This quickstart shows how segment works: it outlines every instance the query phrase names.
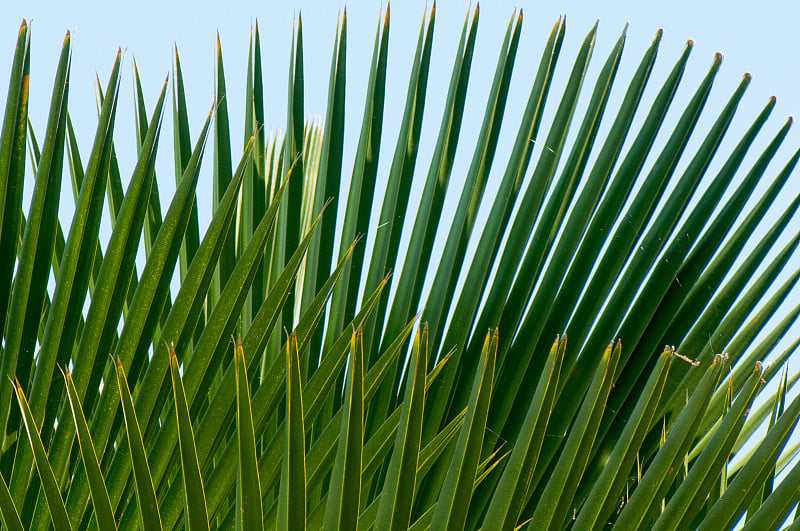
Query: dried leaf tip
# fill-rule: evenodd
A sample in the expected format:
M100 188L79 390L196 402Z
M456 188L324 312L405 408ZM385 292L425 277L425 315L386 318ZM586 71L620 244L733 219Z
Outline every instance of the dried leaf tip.
M715 66L720 64L721 63L723 58L723 54L719 51L718 50L715 54L714 63Z
M745 80L749 82L752 78L752 74L750 72L746 72L743 77Z
M677 358L689 364L693 367L696 367L700 365L700 362L696 360L693 360L683 355L676 352L672 348L672 354Z
M788 124L792 124L793 122L793 117L791 116L789 116L787 122L788 120Z
M694 46L694 42L693 39L688 39L686 43L687 47L691 47L690 48Z

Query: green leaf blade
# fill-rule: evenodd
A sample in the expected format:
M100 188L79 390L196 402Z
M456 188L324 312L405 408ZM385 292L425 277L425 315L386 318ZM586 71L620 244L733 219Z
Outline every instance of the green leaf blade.
M237 430L239 453L239 482L237 492L237 510L236 527L241 530L262 529L262 519L261 494L256 455L256 436L254 431L250 400L250 394L244 355L241 342L236 342L235 357L237 400Z
M351 355L347 373L341 425L335 463L333 469L326 508L325 527L331 529L356 529L358 524L361 490L361 480L363 433L364 398L363 361L363 338L361 330L355 330L351 342Z
M185 505L186 524L188 529L209 530L206 506L204 484L197 457L191 420L183 387L180 377L177 357L173 353L170 358L170 371L179 432L179 441L181 456L181 464L185 493Z
M162 527L158 503L150 472L145 449L134 406L123 367L121 363L115 362L115 369L116 379L124 414L128 443L131 450L130 457L135 481L137 497L139 505L139 523L145 531L161 531Z
M278 511L278 526L283 529L302 530L306 529L306 474L305 437L299 356L297 337L294 332L287 342L285 351L286 369L286 403L285 442Z

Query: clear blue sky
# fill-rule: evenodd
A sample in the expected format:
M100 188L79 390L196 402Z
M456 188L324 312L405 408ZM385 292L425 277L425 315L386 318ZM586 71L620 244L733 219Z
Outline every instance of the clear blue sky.
M69 28L74 34L70 96L70 108L82 148L87 155L95 129L95 73L105 84L118 46L125 50L124 73L115 136L124 180L129 176L135 159L131 64L137 60L150 110L164 77L170 72L173 43L181 53L193 138L213 102L214 36L219 30L225 61L233 140L241 143L247 49L251 25L257 19L260 23L266 80L267 129L283 129L289 52L293 18L302 10L305 42L305 109L309 118L324 116L331 48L337 15L345 4L333 2L180 2L141 0L114 5L96 0L80 2L13 2L5 7L0 34L0 96L4 101L14 42L21 18L32 19L31 119L39 135L43 135L54 70L64 33ZM581 102L585 106L590 86L626 22L630 23L626 46L607 116L614 111L631 75L658 28L664 28L664 36L644 103L650 100L690 37L696 44L670 116L673 122L709 67L716 51L724 53L723 64L698 131L705 132L746 71L754 77L720 152L726 155L772 94L777 95L778 103L754 153L773 135L789 115L800 113L800 73L795 56L800 47L800 33L796 30L800 7L793 1L746 1L710 2L678 0L667 2L610 1L511 2L483 2L467 105L476 110L466 115L450 191L456 193L471 156L503 32L516 7L525 10L522 37L493 176L502 170L547 35L560 14L567 14L567 33L551 98L558 97L581 40L599 18L598 39ZM347 112L344 174L349 176L362 113L366 78L381 2L348 2ZM437 21L418 172L426 172L439 122L456 44L469 4L463 1L441 2L437 5ZM382 147L394 147L416 37L425 5L422 1L397 2L392 5L386 116ZM171 111L167 109L158 164L162 194L172 194ZM207 223L210 206L210 148L198 197L201 223ZM768 174L774 175L800 141L800 133L792 131ZM384 148L379 176L386 174L392 154ZM69 182L65 180L64 223L70 210ZM787 203L792 192L787 189L779 206ZM549 126L553 103L542 124ZM743 163L746 169L752 163L752 155ZM700 142L698 134L688 152ZM26 199L33 186L27 183ZM607 131L608 117L600 131Z

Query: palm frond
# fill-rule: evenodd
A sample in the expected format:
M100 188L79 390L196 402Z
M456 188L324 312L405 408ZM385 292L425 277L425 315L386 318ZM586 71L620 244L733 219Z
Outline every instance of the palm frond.
M69 33L62 48L42 144L28 119L31 36L24 22L17 38L0 141L0 322L2 332L0 514L7 529L167 528L396 529L641 528L778 529L797 505L800 399L791 397L799 374L787 368L800 339L791 338L800 308L792 299L800 273L793 259L800 238L791 224L800 194L778 207L800 155L777 161L792 119L770 130L773 97L725 151L751 78L747 74L726 98L713 88L722 65L718 54L681 109L675 98L693 50L689 41L664 79L652 79L663 34L659 30L629 80L620 80L627 26L592 79L597 24L581 40L562 87L553 84L567 32L564 18L556 22L531 75L514 68L530 54L521 45L522 11L509 18L493 75L474 65L480 10L466 12L441 110L426 108L435 42L435 6L420 25L404 102L386 102L390 10L376 28L354 158L344 157L350 97L347 12L336 21L324 119L306 120L303 19L293 25L283 134L265 132L265 84L272 82L258 22L250 30L243 131L232 131L221 40L217 38L213 106L201 128L191 132L181 60L174 50L171 85L175 193L161 193L155 165L168 85L148 114L139 70L134 64L135 166L121 168L112 136L118 117L121 53L98 99L97 132L85 159L68 108L71 43ZM63 172L69 172L75 208L68 226L61 223ZM492 75L486 100L478 105L468 92L471 77ZM211 194L212 216L204 232L198 222L197 193ZM482 118L473 144L465 145L461 128L468 112ZM512 80L530 87L524 110L511 111ZM383 128L387 105L398 106L399 129ZM110 213L111 238L101 246L102 211ZM424 132L427 111L441 113L438 129ZM710 99L724 98L719 112L706 121ZM201 183L203 163L212 165L212 184ZM421 156L420 142L433 139L430 159ZM463 175L453 169L462 155L469 164ZM31 183L31 200L23 206L23 188ZM202 160L210 140L214 160ZM508 158L497 145L508 138Z

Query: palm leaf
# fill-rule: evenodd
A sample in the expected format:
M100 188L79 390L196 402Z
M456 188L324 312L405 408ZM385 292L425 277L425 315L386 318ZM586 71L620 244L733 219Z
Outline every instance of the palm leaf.
M97 113L68 112L70 37L62 46L46 130L40 143L28 114L30 34L24 22L17 36L0 139L0 326L0 414L4 428L0 475L0 514L7 529L260 528L436 529L603 528L778 528L792 512L800 479L796 429L800 402L788 399L800 375L786 371L798 343L794 329L800 310L794 299L800 272L793 260L800 237L790 227L800 196L784 190L800 158L800 149L781 160L792 121L771 125L774 97L753 118L741 117L751 76L724 88L719 54L698 82L684 80L693 44L675 52L670 72L657 76L665 44L659 30L626 80L627 28L607 50L599 50L596 24L565 59L572 38L562 17L546 37L539 61L530 71L521 10L499 34L496 67L488 72L474 57L487 51L477 32L483 10L466 11L449 65L441 64L435 6L421 21L403 100L396 101L389 50L390 12L381 13L363 88L353 85L347 54L362 53L347 12L335 22L324 119L306 120L310 45L298 14L291 37L285 114L284 133L266 132L275 57L261 47L269 25L254 23L248 44L243 129L234 131L220 37L214 64L214 104L193 145L189 124L191 93L176 49L172 58L174 195L168 200L155 169L167 84L148 115L138 64L133 69L135 163L128 168L114 139L120 78L119 52L106 85L97 87ZM78 134L86 117L97 119L95 141L84 149ZM348 138L351 104L363 105L358 138ZM469 83L478 76L492 76L487 93L473 96ZM203 192L212 197L208 227L198 209ZM448 86L435 86L435 70L450 71ZM68 171L73 193L60 197L63 172ZM212 137L214 161L202 160L207 137ZM517 86L529 93L524 109L517 104ZM465 131L468 114L481 121L476 131Z

